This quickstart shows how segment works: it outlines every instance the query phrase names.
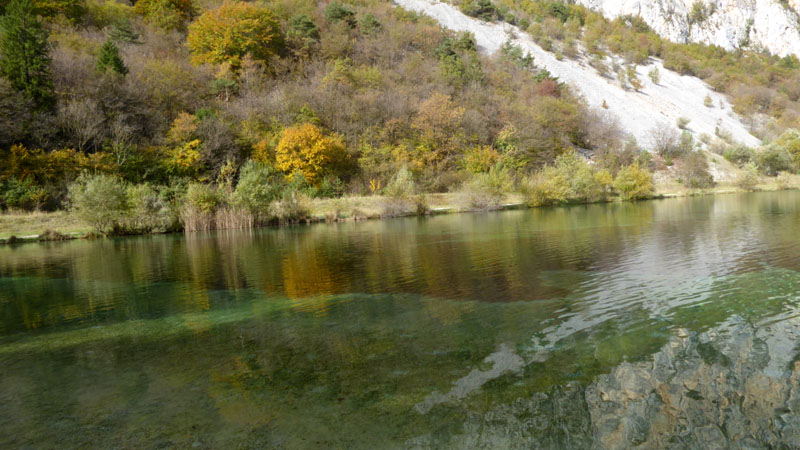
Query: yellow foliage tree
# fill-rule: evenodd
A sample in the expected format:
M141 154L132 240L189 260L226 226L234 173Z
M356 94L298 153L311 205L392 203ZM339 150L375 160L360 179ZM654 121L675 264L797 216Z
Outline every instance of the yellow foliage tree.
M179 30L183 29L185 22L189 20L196 12L191 0L138 0L134 6L134 11L144 17L147 21L167 30Z
M254 60L266 61L280 50L284 42L277 19L269 9L258 4L237 1L225 3L218 8L205 12L188 27L187 44L192 53L192 61L197 64L209 63L214 64L229 64L234 71L240 67L245 56L250 55Z
M424 166L440 170L449 166L453 156L463 147L463 134L460 127L465 113L465 109L455 104L447 94L435 93L419 105L418 111L412 121L412 127L419 132L421 141L417 147L417 157Z
M339 135L326 136L321 128L313 124L307 123L285 129L277 146L275 156L277 168L290 176L297 171L301 171L309 183L316 184L325 175L334 174L343 169L347 161L348 156L343 138Z

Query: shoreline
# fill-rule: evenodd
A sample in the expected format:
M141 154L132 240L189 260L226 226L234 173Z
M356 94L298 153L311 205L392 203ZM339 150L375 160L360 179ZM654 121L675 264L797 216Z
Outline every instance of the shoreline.
M532 209L519 193L507 194L500 204L486 208L474 209L459 207L459 193L448 193L444 194L430 194L431 204L426 214L407 213L403 214L385 215L375 208L385 200L384 196L354 197L316 199L309 218L293 223L276 223L262 226L257 228L281 227L289 225L352 222L419 216L525 209ZM51 212L11 213L0 213L0 245L11 245L36 242L51 242L84 239L99 239L107 237L138 236L159 234L190 233L185 231L155 232L101 235L95 232L64 210ZM754 192L764 192L800 189L794 185L782 188L775 182L758 185L756 189L748 191L731 185L722 185L706 189L675 188L662 190L657 189L653 196L638 201L647 201L674 198ZM355 202L354 211L362 207L367 209L363 214L329 218L329 210L336 208L334 203L342 200ZM27 223L21 227L28 227L28 231L7 232L3 230L7 225L5 219L18 219ZM590 203L575 203L557 206L568 206L623 202L617 199ZM47 224L60 218L65 220L70 225L54 225L49 228ZM39 234L32 230L43 229Z

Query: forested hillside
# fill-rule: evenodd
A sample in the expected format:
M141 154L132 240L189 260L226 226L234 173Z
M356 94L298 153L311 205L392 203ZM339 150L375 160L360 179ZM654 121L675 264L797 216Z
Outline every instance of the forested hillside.
M648 196L653 188L648 171L684 158L687 185L708 179L705 159L692 156L697 143L670 129L659 148L627 139L612 118L591 109L517 47L506 45L495 56L480 53L471 34L448 32L429 19L381 0L337 1L273 0L264 2L165 0L140 0L132 5L116 0L12 0L4 4L0 26L0 204L3 209L44 210L71 208L100 231L139 231L247 226L278 220L290 221L308 216L307 198L382 194L394 200L385 213L427 209L419 193L466 191L477 208L496 203L503 192L524 191L533 205ZM656 54L676 68L703 76L708 66L725 92L756 89L737 104L773 115L777 131L796 121L796 59L724 54L708 47L690 46L680 54L638 22L608 21L584 8L557 3L521 2L516 16L505 6L482 0L461 7L488 20L512 20L565 55L581 41L593 52L618 51L635 61ZM778 156L787 167L759 164L763 172L794 169L796 163L784 144ZM730 150L749 160L753 152L729 144ZM763 67L766 79L742 77ZM598 164L588 164L577 152L592 155Z

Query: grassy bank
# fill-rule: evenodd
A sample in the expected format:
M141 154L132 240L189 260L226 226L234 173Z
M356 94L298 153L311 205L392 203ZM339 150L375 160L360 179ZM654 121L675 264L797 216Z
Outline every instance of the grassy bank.
M67 211L45 212L12 212L0 213L0 244L74 239L99 236L84 222L75 214ZM390 201L386 196L357 196L337 198L325 198L313 199L310 204L310 215L303 223L354 221L416 215L416 211L410 208L387 214L386 206ZM428 194L425 198L428 208L427 214L439 214L472 211L476 210L466 204L462 194L458 193ZM511 193L504 196L497 205L487 209L499 209L524 206L524 197L519 194Z
M83 238L95 236L90 227L74 214L66 211L54 212L7 212L0 214L0 244ZM388 201L386 197L376 195L335 198L315 199L311 202L311 211L305 223L351 221L367 220L413 215L417 212L410 209L391 215L386 215L386 205ZM716 195L742 192L746 191L731 182L723 182L706 189L690 189L673 180L656 184L652 198L668 198L701 195ZM439 214L481 211L487 208L472 208L460 193L427 194L428 214ZM754 190L760 191L773 191L791 189L800 189L800 175L793 175L788 185L779 183L775 178L762 179ZM527 207L524 195L516 193L509 193L504 196L497 205L489 209L502 209Z

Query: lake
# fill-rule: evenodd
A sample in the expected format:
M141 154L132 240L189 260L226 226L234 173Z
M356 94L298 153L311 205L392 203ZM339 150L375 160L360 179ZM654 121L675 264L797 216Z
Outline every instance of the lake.
M800 435L800 191L677 198L651 201L287 227L244 231L151 236L0 246L0 448L600 448L799 447Z

